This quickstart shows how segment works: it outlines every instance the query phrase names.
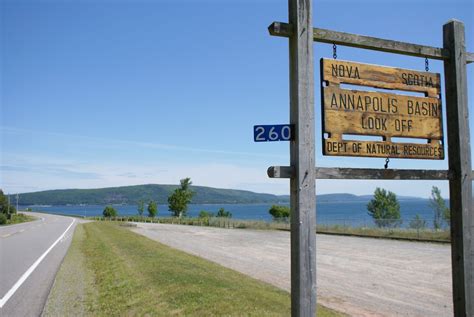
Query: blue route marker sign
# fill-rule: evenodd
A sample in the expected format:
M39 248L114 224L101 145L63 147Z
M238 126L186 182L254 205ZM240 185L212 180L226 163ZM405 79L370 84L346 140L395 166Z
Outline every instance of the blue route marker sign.
M286 124L282 125L254 125L254 141L257 142L282 141L289 141L293 139L293 130L292 125Z

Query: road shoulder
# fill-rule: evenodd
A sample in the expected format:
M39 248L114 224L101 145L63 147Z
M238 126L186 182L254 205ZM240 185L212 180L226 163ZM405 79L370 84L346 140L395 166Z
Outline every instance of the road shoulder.
M89 270L85 262L80 245L85 238L85 233L82 224L78 224L68 253L60 267L49 295L43 311L42 316L83 316L87 315L91 304L86 302L86 298L95 298L94 277L93 272ZM92 296L87 297L88 293Z

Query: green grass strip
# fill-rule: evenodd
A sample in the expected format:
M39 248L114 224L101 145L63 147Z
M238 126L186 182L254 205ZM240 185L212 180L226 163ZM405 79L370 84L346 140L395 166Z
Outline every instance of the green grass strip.
M88 223L77 227L72 244L58 274L43 315L148 316L290 316L290 295L284 291L219 265L171 248L136 234L124 228L111 223ZM340 314L322 307L318 307L318 316L341 316Z

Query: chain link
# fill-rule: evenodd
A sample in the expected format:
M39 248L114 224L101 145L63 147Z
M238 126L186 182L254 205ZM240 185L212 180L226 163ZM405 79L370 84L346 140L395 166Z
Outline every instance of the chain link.
M386 158L385 162L384 169L387 169L389 164L390 160L389 158Z
M336 44L333 44L333 58L336 59L337 59L337 48Z
M427 71L428 73L429 69L429 62L428 58L425 58L425 71Z

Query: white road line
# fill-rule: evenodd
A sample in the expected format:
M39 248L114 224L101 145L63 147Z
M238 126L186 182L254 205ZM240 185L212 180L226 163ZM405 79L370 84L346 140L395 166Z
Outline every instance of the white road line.
M68 227L54 243L38 258L20 278L6 294L3 298L0 299L0 308L2 308L11 297L26 280L41 262L46 256L56 245L56 244L60 242L70 228L71 228L75 221L75 219L74 218L72 222Z

